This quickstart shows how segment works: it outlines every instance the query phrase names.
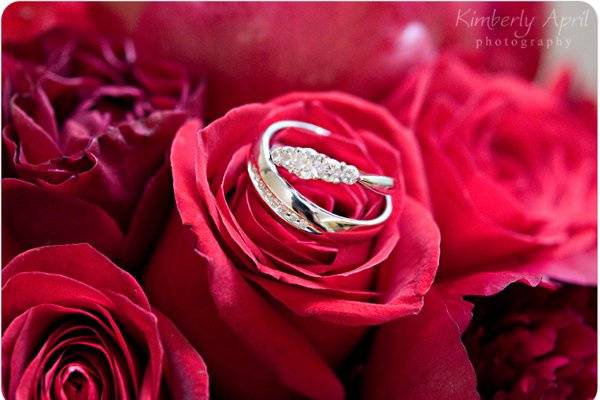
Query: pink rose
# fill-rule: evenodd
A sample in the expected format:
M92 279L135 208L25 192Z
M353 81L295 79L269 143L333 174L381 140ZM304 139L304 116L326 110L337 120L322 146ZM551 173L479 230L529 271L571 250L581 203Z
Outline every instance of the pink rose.
M442 58L439 62L413 74L386 103L399 119L414 129L422 148L434 212L442 233L442 259L435 283L426 296L421 313L383 325L376 334L365 370L363 391L370 399L455 400L514 398L570 398L564 393L573 393L575 398L587 398L590 388L591 357L597 352L590 339L596 325L576 314L588 315L592 304L581 307L576 295L571 297L568 290L558 290L555 295L548 295L551 281L558 279L582 285L596 285L597 262L594 248L596 237L596 104L568 95L564 75L550 91L513 78L477 73L451 58ZM520 326L498 326L517 317L522 309ZM581 347L562 346L562 340L582 340ZM514 282L541 288L505 289ZM538 360L527 356L544 348L549 352ZM588 298L589 289L578 288L577 292ZM469 301L478 298L475 306ZM511 365L515 369L509 378Z
M442 259L440 271L441 276L457 276L504 266L509 263L521 264L535 260L544 260L556 264L545 272L550 275L568 281L594 281L596 274L595 257L588 257L589 263L582 263L558 265L555 260L595 250L597 217L596 154L596 107L574 107L574 101L566 95L562 82L554 89L548 90L512 77L486 75L475 72L451 57L446 57L411 76L386 102L387 108L414 131L420 143L428 179L434 215L442 233Z

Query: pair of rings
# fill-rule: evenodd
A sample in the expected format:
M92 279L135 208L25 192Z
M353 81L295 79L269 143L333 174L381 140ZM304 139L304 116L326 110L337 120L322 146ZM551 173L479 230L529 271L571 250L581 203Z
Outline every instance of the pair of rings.
M311 148L303 147L279 146L271 147L271 141L276 134L287 128L295 128L323 138L331 135L330 131L310 123L292 120L281 120L270 125L263 133L253 150L247 166L250 178L259 196L276 215L292 226L305 232L316 234L345 231L376 226L386 221L392 213L392 199L389 191L394 187L394 179L390 177L365 173L354 166L327 156ZM381 214L374 218L365 220L349 218L333 213L319 206L297 191L278 171L278 166L303 179L312 179L321 180L335 184L358 185L384 196L385 205Z

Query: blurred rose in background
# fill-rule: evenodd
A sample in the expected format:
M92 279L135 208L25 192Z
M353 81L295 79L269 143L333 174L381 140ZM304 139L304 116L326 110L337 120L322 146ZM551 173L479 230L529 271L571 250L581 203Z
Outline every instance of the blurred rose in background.
M70 17L76 20L78 26L93 27L106 34L131 36L139 48L158 57L169 57L187 65L190 71L208 76L208 115L210 119L221 115L231 107L250 102L263 101L292 90L342 90L373 100L381 99L403 76L409 67L430 60L437 52L450 50L460 53L473 65L490 70L513 72L527 78L533 77L538 69L541 47L495 47L475 48L475 40L487 34L494 38L512 34L513 27L495 26L493 30L479 24L475 26L462 22L469 16L487 16L494 12L500 16L517 17L523 14L541 20L545 14L545 3L451 2L441 4L419 3L277 3L126 3L93 3L85 9L75 6L45 8L27 2L15 4L7 10L6 17L14 21L3 29L8 40L21 40L54 24L60 24ZM543 38L545 30L541 23L533 25L528 34L531 39Z

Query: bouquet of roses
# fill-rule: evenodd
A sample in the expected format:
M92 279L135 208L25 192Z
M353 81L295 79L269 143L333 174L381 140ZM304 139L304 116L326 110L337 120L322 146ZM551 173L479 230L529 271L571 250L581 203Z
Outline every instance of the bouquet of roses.
M419 400L520 399L592 399L596 392L597 105L566 68L557 70L553 79L536 80L552 23L564 28L551 4L536 3L11 3L2 16L2 391L5 399L396 399Z

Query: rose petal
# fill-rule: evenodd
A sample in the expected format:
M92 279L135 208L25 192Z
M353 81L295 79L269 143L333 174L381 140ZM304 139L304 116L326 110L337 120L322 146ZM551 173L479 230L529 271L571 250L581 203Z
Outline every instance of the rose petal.
M165 382L171 398L185 400L199 399L200 400L209 398L208 373L203 360L192 348L190 344L186 339L168 319L156 310L154 312L158 319L158 325L162 342L165 350Z
M64 275L101 290L108 290L121 293L143 308L149 310L150 306L143 290L131 275L122 270L115 268L107 258L96 251L89 245L83 244L81 245L55 246L39 248L28 251L18 256L2 270L2 280L6 282L19 273L30 271L32 265L36 265L36 272ZM52 259L52 263L47 262Z
M420 314L402 319L383 326L376 335L366 371L363 394L370 399L396 399L435 400L442 399L455 400L479 399L476 387L476 377L461 339L461 334L456 324L447 312L443 299L437 291L433 289L427 294L424 307Z

